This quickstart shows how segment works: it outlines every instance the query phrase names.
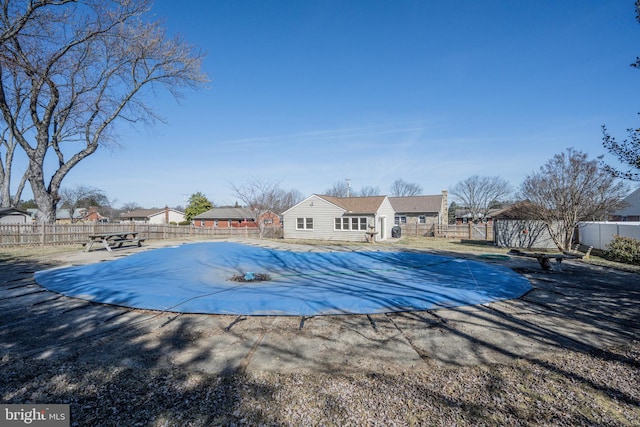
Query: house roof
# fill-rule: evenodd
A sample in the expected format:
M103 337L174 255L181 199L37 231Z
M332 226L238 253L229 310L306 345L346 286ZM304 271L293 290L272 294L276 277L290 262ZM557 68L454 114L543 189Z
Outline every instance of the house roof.
M441 211L443 196L441 195L421 195L419 196L389 197L389 200L393 208L396 213L424 213L431 212L436 213Z
M640 215L640 187L623 199L627 204L627 206L613 213L613 215L623 216Z
M154 215L158 213L164 213L165 209L139 209L124 213L121 213L120 217L133 218L146 218Z
M319 197L335 205L344 209L349 213L360 214L373 214L377 212L386 196L353 197L344 198L324 195L316 195Z
M194 217L194 219L203 220L209 219L218 220L231 220L254 219L254 215L250 209L246 208L224 207L219 208L214 208L200 214Z
M4 208L0 208L0 216L15 214L16 213L24 215L30 215L30 213L13 207L2 207Z

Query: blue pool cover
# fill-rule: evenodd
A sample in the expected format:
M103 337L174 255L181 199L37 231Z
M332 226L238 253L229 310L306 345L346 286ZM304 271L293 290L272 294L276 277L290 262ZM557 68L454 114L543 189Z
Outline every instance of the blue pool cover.
M147 251L110 261L95 264L60 268L36 272L36 281L47 289L69 296L97 302L136 308L176 312L251 315L289 315L368 314L472 305L519 297L531 288L529 281L506 267L463 259L422 253L393 251L332 252L302 252L278 250L227 242L189 244ZM259 278L268 273L270 280L241 282L229 280L234 276Z

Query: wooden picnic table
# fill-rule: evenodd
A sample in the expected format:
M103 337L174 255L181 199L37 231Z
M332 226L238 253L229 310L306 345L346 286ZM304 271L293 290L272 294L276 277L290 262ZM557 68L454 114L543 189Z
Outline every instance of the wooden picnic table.
M86 244L85 252L89 252L95 243L101 243L110 253L113 247L121 248L124 243L135 243L140 247L142 243L145 239L138 238L138 232L130 231L124 231L122 232L100 233L89 235L89 240Z

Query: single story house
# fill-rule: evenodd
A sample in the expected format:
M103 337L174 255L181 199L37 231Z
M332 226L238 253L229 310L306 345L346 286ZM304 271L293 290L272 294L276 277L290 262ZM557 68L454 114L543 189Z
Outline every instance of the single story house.
M358 197L348 197L344 198L313 194L283 213L283 234L285 239L306 239L352 241L367 241L371 235L375 241L385 240L391 237L391 231L395 212L388 197L384 196Z
M25 211L12 207L4 207L0 209L0 224L31 224L31 215L29 212Z
M166 207L163 209L140 209L120 214L121 221L136 223L153 224L166 224L175 223L177 224L185 220L185 214L177 210Z
M493 222L494 242L498 247L537 249L557 249L556 245L553 241L544 222L533 218L529 211L527 202L520 202L503 209L498 210L492 213Z
M255 220L254 215L250 209L241 207L221 207L217 208L214 208L195 216L193 219L193 224L197 227L220 228L257 227Z
M389 200L395 212L394 221L394 225L402 226L420 224L431 224L442 225L448 223L448 192L444 189L440 195L427 195L396 197L389 197Z
M640 187L633 192L627 196L624 200L628 205L624 208L614 212L608 217L609 221L633 221L635 222L640 221Z

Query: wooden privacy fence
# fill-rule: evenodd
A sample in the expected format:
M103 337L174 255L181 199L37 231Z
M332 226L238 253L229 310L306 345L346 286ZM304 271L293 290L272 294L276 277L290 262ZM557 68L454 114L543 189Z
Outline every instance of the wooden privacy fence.
M493 228L492 224L476 224L472 223L468 224L454 225L416 224L403 224L401 227L402 235L407 236L421 236L476 240L493 240Z
M257 237L259 233L258 229L253 227L211 228L157 224L137 224L133 223L121 224L109 224L97 223L95 224L0 224L0 246L41 245L54 245L79 244L88 241L89 235L101 233L113 233L127 231L134 231L139 233L139 237L145 239L179 239L199 237L205 238L228 237ZM281 228L277 226L278 230L265 230L265 235L277 235Z

